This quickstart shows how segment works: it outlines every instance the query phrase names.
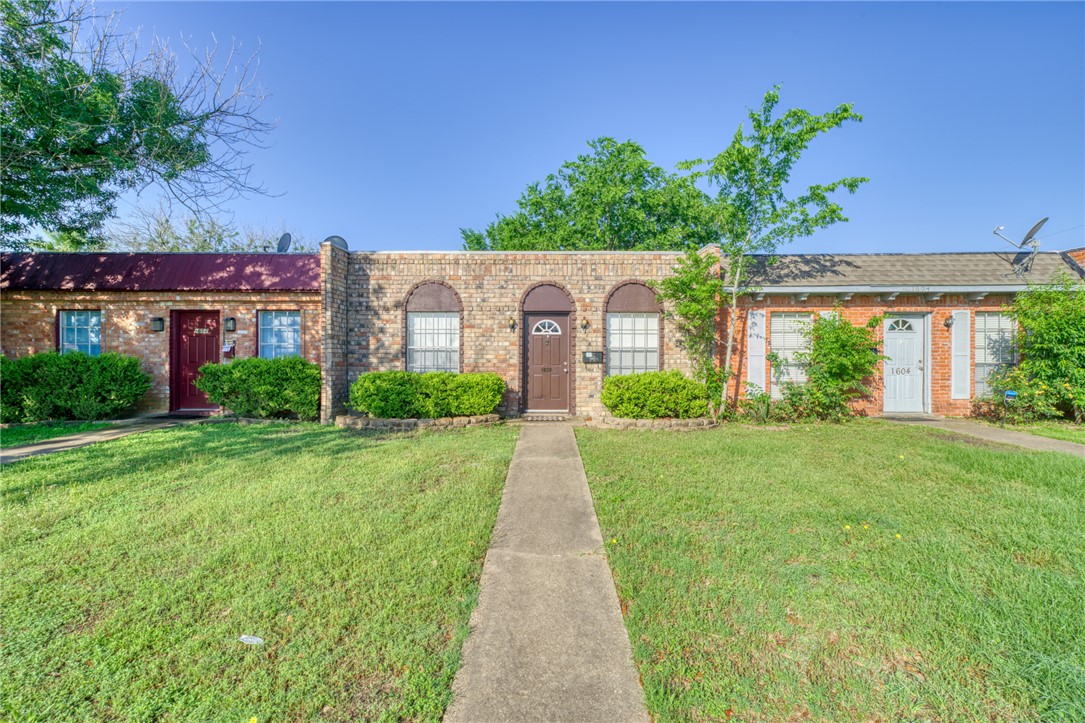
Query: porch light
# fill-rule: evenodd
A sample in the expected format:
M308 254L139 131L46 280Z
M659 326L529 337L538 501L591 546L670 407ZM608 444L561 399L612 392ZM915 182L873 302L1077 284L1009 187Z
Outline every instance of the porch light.
M150 320L150 327L153 332L160 332L164 331L165 326L165 322L163 317L155 317Z
M954 317L951 315L944 320L943 324L946 329L951 329L954 324Z
M224 321L224 327L225 331L230 332L236 331L236 317L227 317Z
M509 317L507 324L510 331L515 331L517 327L517 322L513 317Z
M591 325L589 319L585 318L580 324L580 329L585 332L589 329Z

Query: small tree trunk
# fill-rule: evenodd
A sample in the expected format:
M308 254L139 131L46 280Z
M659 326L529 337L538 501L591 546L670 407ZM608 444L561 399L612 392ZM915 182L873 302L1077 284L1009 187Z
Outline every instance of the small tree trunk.
M732 264L732 269L729 269L729 280L731 287L731 298L729 309L727 338L725 349L725 356L723 372L723 382L721 394L721 410L726 408L727 402L729 380L732 374L732 363L735 332L735 326L737 315L737 304L738 294L737 283L741 275L741 268L744 261L744 253L738 262Z

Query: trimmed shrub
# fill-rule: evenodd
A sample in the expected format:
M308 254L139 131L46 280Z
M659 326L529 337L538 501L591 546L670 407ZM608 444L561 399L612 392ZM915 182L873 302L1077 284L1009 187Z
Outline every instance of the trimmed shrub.
M608 377L604 381L601 400L605 407L616 417L642 419L671 418L693 418L704 417L708 413L709 393L705 384L689 378L676 370L639 373Z
M503 379L495 373L464 373L438 372L416 373L401 371L363 373L351 387L349 405L352 410L380 418L437 418L459 416L474 416L492 413L501 401L505 386Z
M252 358L238 359L223 364L207 364L199 368L200 376L195 385L207 394L211 401L242 417L281 418L296 415L299 419L311 421L319 417L321 378L320 367L299 357L282 357L273 359Z
M151 376L143 371L139 358L115 353L106 353L95 357L79 352L64 353L48 352L12 359L0 356L0 419L4 422L34 422L46 420L94 420L115 417L132 408L151 387Z

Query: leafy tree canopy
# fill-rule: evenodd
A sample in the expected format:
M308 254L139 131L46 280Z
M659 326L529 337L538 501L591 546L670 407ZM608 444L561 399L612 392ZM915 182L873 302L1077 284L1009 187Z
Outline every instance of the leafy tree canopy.
M483 231L460 229L466 250L635 250L680 249L690 244L701 245L715 241L716 234L706 210L706 197L688 178L669 173L646 159L644 148L632 141L618 142L612 138L602 137L589 142L590 152L562 165L558 172L530 185L518 201L519 211L509 216L501 215Z
M143 58L133 56L134 39L116 33L113 24L91 15L88 6L52 3L45 0L0 0L4 41L0 55L0 240L7 247L25 247L36 229L63 234L78 233L92 243L100 237L104 222L114 215L116 199L123 191L156 185L195 214L249 191L263 191L247 182L250 168L245 162L246 147L254 145L273 126L254 117L263 97L254 87L250 68L255 56L240 64L233 82L217 69L214 51L202 56L188 75L179 76L174 56L159 43ZM223 67L236 66L232 49Z

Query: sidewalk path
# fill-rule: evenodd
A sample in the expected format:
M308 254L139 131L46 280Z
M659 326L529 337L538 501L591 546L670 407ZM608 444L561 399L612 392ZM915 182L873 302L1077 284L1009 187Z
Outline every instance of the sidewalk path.
M67 435L46 440L41 442L14 447L0 451L0 465L6 464L34 456L83 447L100 442L116 439L137 433L171 427L183 423L183 420L140 419L129 422L127 421L112 427Z
M911 419L898 418L889 420L904 424L915 424L942 429L989 441L1012 445L1039 451L1057 451L1072 454L1080 458L1085 458L1085 445L1067 441L1053 439L1009 429L1004 429L963 419L935 418L919 418Z
M463 664L454 681L452 703L445 716L445 721L648 721L646 709L587 482L572 428L564 424L524 425L509 470L493 538L482 572L479 604L471 618L472 630L463 648Z

